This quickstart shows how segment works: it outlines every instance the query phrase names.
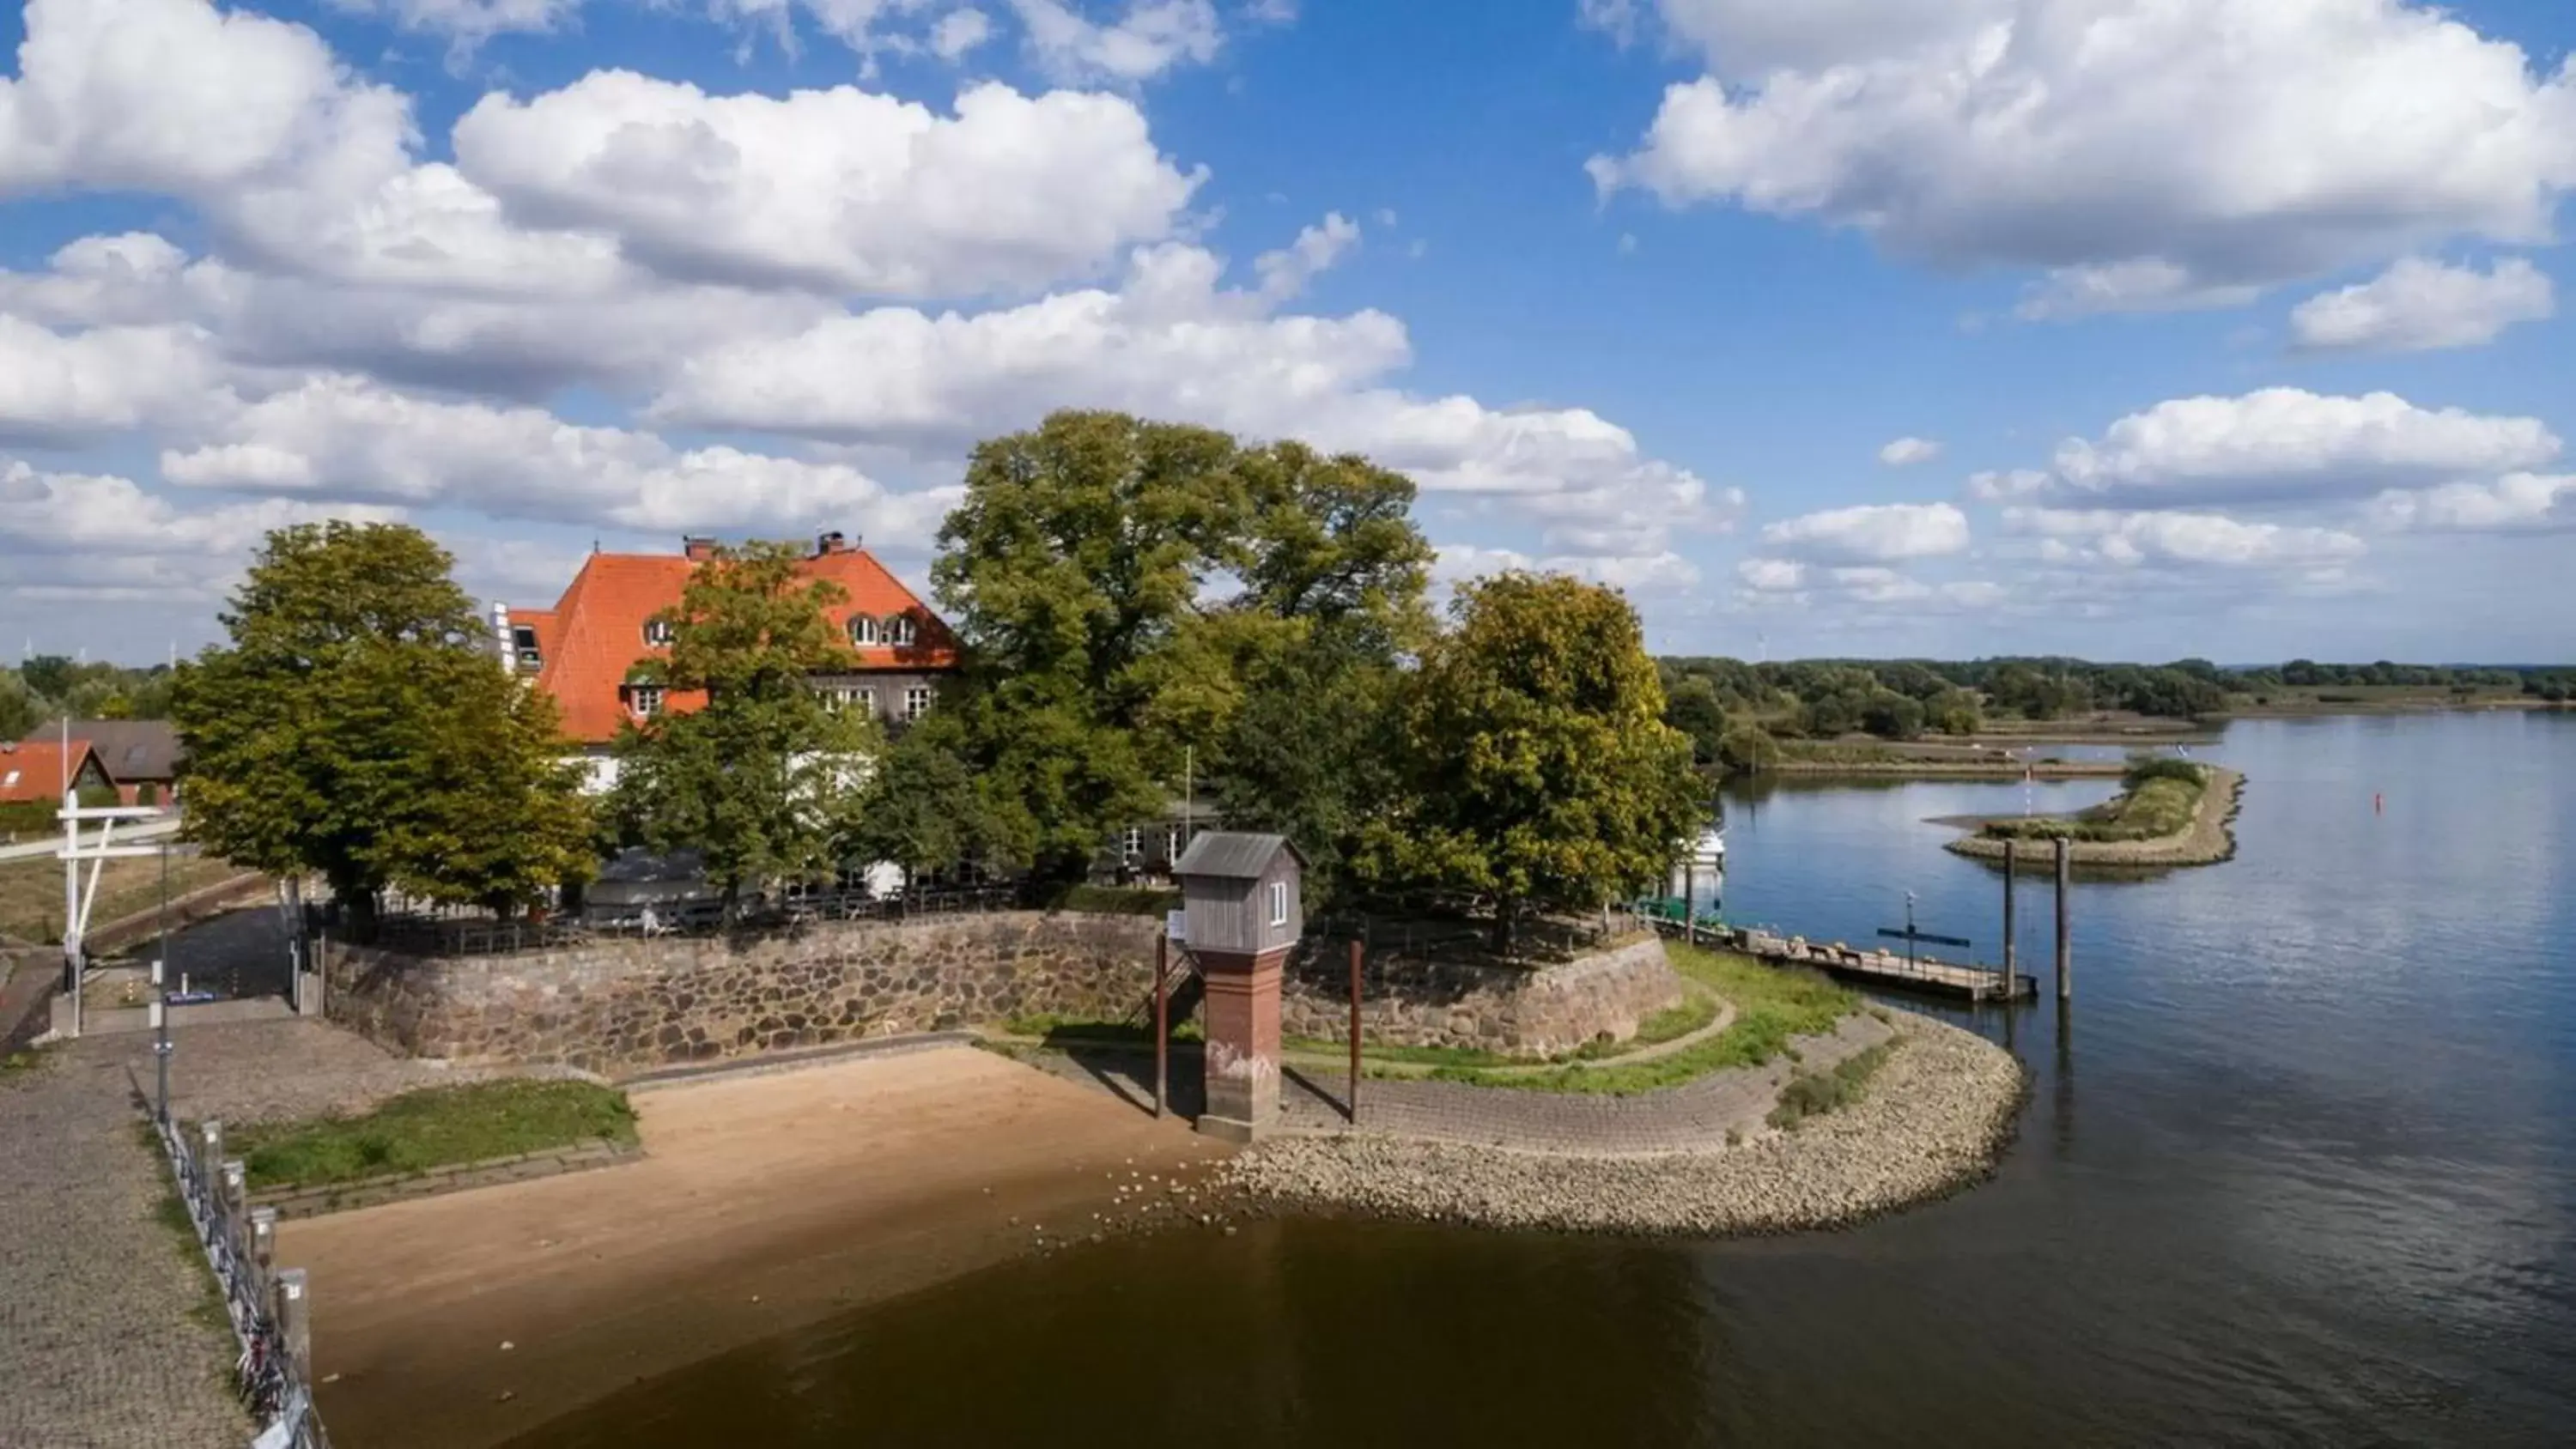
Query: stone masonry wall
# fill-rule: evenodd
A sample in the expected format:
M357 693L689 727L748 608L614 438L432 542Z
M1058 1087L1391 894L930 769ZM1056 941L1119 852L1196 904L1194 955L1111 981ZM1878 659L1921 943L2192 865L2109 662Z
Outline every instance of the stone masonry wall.
M1123 1019L1150 997L1157 921L1146 917L1011 912L910 922L827 925L794 935L734 942L712 937L615 941L509 956L436 960L357 948L333 950L325 999L329 1017L401 1053L466 1062L561 1063L612 1075L673 1062L706 1060L927 1030L1039 1011Z
M324 994L328 1017L400 1053L472 1063L558 1063L615 1076L673 1062L705 1061L988 1021L1034 1012L1124 1020L1150 999L1157 921L1151 917L1010 912L909 922L823 925L798 934L736 942L713 937L607 941L556 951L450 960L334 945ZM1604 1034L1625 1039L1645 1016L1680 1002L1683 989L1655 937L1598 956L1531 971L1376 956L1364 970L1363 1031L1372 1043L1479 1048L1535 1058L1573 1049ZM1348 1026L1346 958L1339 943L1312 942L1291 961L1282 995L1285 1035L1339 1041Z
M1363 969L1362 1034L1367 1042L1395 1045L1476 1048L1517 1056L1544 1057L1579 1047L1604 1034L1619 1040L1634 1034L1642 1018L1682 1002L1683 985L1666 958L1661 938L1652 936L1627 946L1560 965L1527 970L1414 960L1389 953L1367 961ZM1286 1036L1338 1041L1346 1039L1349 1015L1346 945L1309 943L1292 961L1283 997L1283 1031Z

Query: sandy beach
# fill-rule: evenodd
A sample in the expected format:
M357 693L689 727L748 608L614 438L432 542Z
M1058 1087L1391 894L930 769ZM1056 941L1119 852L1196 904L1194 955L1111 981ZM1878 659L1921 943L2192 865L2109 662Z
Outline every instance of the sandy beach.
M322 1411L343 1449L483 1449L626 1385L874 1300L910 1291L1058 1240L1087 1236L1104 1223L1178 1210L1125 1185L1132 1171L1198 1179L1225 1155L1177 1119L1158 1123L1110 1096L969 1048L943 1049L661 1088L636 1095L646 1157L629 1165L284 1224L278 1260L309 1270Z

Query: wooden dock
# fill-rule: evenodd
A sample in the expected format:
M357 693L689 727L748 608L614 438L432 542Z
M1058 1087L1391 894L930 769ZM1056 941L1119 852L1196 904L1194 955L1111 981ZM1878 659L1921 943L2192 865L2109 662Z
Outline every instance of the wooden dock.
M1681 938L1687 930L1704 942L1750 955L1771 964L1805 966L1842 979L1884 988L1933 994L1975 1002L2036 999L2039 987L2034 976L2015 972L2008 985L2000 968L1908 956L1879 948L1855 948L1841 942L1819 943L1756 929L1727 927L1706 919L1691 924L1679 919L1648 917L1662 934Z

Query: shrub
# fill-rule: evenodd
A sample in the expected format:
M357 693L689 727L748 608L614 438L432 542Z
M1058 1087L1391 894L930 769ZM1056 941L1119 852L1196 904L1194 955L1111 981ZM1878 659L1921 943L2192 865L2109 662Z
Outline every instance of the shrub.
M1159 916L1182 905L1182 894L1175 890L1147 888L1076 885L1064 889L1048 902L1048 909L1084 913Z
M2123 776L2124 789L2134 792L2153 780L2173 780L2196 786L2205 783L2206 776L2203 767L2190 761L2173 757L2158 756L2132 758Z

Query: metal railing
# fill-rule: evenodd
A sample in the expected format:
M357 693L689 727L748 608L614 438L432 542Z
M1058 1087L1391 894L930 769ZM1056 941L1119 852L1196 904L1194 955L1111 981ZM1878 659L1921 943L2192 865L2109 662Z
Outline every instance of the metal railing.
M407 954L446 957L500 955L573 947L611 939L790 934L819 923L875 921L891 922L1012 910L1027 904L1023 889L1007 884L923 890L881 897L863 889L798 891L752 900L728 927L719 901L705 900L621 908L594 907L579 916L527 921L450 913L402 912L380 915L376 924L376 945Z
M235 1387L258 1428L251 1449L330 1449L311 1392L309 1309L303 1271L274 1267L275 1213L270 1209L246 1210L243 1163L221 1160L221 1123L203 1124L203 1145L194 1145L165 1114L154 1121L184 1208L213 1275L241 1352L235 1364Z

